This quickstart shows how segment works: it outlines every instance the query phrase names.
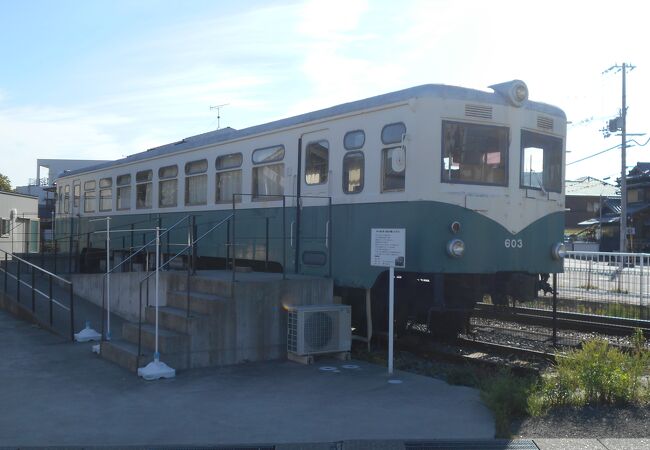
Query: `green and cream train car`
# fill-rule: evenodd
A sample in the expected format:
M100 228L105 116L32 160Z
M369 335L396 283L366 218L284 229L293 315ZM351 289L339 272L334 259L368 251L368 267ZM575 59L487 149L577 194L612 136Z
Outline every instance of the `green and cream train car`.
M170 225L190 215L198 234L234 213L234 217L197 243L199 268L224 267L232 259L257 269L333 277L337 292L351 301L369 291L381 303L388 269L371 265L371 229L405 229L405 259L397 264L397 317L433 317L446 311L463 310L488 294L498 302L510 297L534 296L539 285L539 275L560 272L564 219L563 177L566 115L556 107L529 100L526 84L517 80L492 86L490 92L443 85L423 85L240 130L227 128L195 136L108 163L66 173L56 181L58 193L56 228L58 236L72 236L74 252L83 255L103 247L102 221L92 220L111 216L111 228L125 230ZM151 237L151 233L134 231L113 235L111 246L119 250L136 248ZM188 242L179 226L163 238L163 252L169 257L178 242Z

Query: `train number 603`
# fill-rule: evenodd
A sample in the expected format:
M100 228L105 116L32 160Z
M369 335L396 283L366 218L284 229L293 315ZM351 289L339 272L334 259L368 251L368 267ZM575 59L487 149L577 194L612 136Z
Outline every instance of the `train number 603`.
M523 240L521 239L505 239L504 244L506 248L522 248L523 246Z

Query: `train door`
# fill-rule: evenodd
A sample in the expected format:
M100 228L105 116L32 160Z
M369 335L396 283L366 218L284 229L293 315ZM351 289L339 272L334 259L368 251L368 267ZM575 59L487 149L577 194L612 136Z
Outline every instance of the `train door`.
M300 140L299 172L297 181L298 197L297 220L297 236L295 252L295 258L296 272L309 275L327 276L331 273L330 256L330 202L331 184L330 157L330 139L328 130L321 130L303 135Z

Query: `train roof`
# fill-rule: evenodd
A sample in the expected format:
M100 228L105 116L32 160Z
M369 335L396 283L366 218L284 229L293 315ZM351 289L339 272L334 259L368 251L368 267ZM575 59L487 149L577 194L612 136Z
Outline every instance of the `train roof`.
M66 177L145 160L162 156L229 141L320 120L404 101L412 98L425 97L433 97L503 105L507 106L511 105L506 97L496 92L489 92L472 89L440 84L427 84L410 88L339 105L275 121L238 130L229 127L185 138L176 142L156 147L116 160L65 172L59 177ZM541 102L525 101L523 108L567 119L565 113L559 108Z

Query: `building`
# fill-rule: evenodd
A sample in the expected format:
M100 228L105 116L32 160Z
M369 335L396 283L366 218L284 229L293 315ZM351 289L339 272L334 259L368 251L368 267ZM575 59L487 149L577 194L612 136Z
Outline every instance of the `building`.
M612 209L616 203L620 203L618 199L620 198L619 188L602 180L587 176L576 180L567 180L565 183L565 205L567 210L565 217L565 229L570 233L581 230L580 223L593 218L602 214L607 214L615 211Z
M0 191L0 251L0 258L5 259L5 252L10 253L18 253L39 252L39 238L38 197L10 192Z
M62 175L68 171L75 170L100 163L107 162L106 160L83 160L61 159L37 159L37 165L36 178L30 179L28 185L16 187L16 192L25 195L38 197L38 204L37 211L41 226L40 229L40 242L49 242L52 238L52 224L55 212L56 196L56 190L54 183L58 177ZM43 176L42 169L48 169L48 176Z

